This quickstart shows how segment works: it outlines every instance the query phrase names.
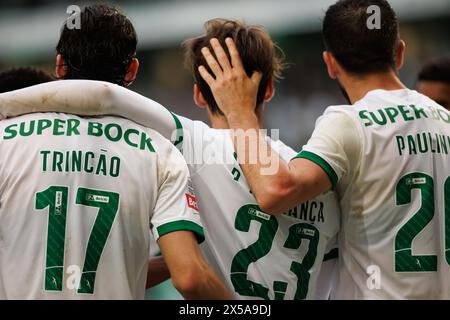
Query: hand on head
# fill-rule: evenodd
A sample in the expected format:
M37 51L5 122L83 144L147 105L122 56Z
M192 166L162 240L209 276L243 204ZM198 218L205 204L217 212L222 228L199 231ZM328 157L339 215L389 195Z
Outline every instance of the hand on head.
M226 43L231 59L231 63L221 45L217 39L213 38L210 42L214 52L215 58L207 46L202 49L202 53L208 65L212 72L212 74L203 66L199 66L199 73L209 86L219 107L226 116L232 114L246 112L246 111L254 113L259 85L262 77L262 73L258 71L254 71L251 77L248 77L245 70L234 42L231 38L226 38Z

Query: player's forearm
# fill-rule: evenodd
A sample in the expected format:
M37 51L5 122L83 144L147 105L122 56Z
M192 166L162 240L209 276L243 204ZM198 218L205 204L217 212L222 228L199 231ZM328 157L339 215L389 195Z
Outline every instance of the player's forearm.
M106 82L89 80L64 80L46 83L8 93L0 94L0 119L35 112L61 112L74 114L82 116L107 115L112 115L124 117L142 125L156 130L168 139L176 136L176 125L173 117L169 110L156 102L132 91L120 86Z
M186 299L197 300L230 300L234 299L234 295L229 291L223 283L217 276L210 267L205 268L202 274L194 286L190 289L184 291L183 295Z
M176 124L172 113L162 105L144 96L120 86L115 85L109 87L109 91L107 97L108 110L110 114L120 116L131 120L137 123L155 130L166 138L172 141L176 136Z
M164 257L170 272L173 285L186 299L231 299L232 295L211 269L204 259L193 233L189 231L176 231L161 236L158 240L158 244Z
M81 115L95 115L105 113L104 109L108 107L106 103L110 88L102 82L94 81L89 81L65 80L45 83L15 91L0 94L0 118L4 118L17 116L33 112L60 112L73 113Z
M147 277L146 288L150 288L157 285L166 280L170 278L170 273L168 268L163 257L159 256L160 257L154 257L150 258Z
M213 299L218 300L233 299L233 295L226 287L213 271L206 263L200 255L199 255L193 259L193 263L186 266L181 270L172 274L172 281L174 286L185 299L196 300L208 300Z
M243 114L242 112L238 114L228 114L227 117L230 128L233 129L233 134L235 147L241 167L253 193L261 209L270 213L276 214L282 213L298 203L298 188L287 164L281 159L277 153L273 151L266 141L265 136L260 129L258 119L254 113Z
M168 139L171 139L176 129L176 125L172 114L165 107L154 101L144 96L118 85L106 82L87 80L65 80L59 82L58 87L53 90L50 90L44 87L40 96L33 95L28 99L32 103L37 103L36 111L53 111L66 112L81 115L111 115L124 117L144 126L154 129Z

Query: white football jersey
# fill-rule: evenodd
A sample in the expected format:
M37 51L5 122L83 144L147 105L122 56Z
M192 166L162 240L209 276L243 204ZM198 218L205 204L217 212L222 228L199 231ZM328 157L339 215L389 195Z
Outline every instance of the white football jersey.
M199 223L199 216L188 206L187 201L194 196L189 193L188 186L189 172L183 157L171 143L155 131L118 117L82 118L72 115L52 113L38 113L0 121L0 299L144 299L151 229L156 240L161 236L177 230L190 230L202 237L202 228Z
M317 122L313 135L299 156L313 161L325 170L336 188L341 208L341 228L339 236L339 281L333 297L340 299L450 299L450 293L450 113L430 99L412 90L373 90L352 106L330 106Z
M272 216L262 211L258 206L235 157L233 144L229 130L221 130L213 129L201 122L178 117L184 132L182 147L183 154L191 171L193 185L198 196L201 220L205 230L205 242L201 245L205 257L237 297L243 299L271 299L281 300L327 298L333 279L332 274L322 274L320 283L322 286L318 292L316 285L319 281L319 276L323 260L336 257L335 241L338 230L339 213L337 199L334 193L330 192L315 199L298 206L279 216ZM272 147L287 162L297 154L280 141L272 142Z
M201 247L208 262L239 299L283 299L328 298L334 278L333 261L337 256L336 237L339 227L339 210L336 195L331 192L298 206L279 216L272 216L259 209L236 159L229 131L213 129L203 123L174 115L158 103L116 85L94 81L72 81L50 83L0 95L0 115L7 116L35 110L48 111L52 110L83 114L112 114L127 118L154 129L171 140L181 150L190 170L193 185L199 201L190 197L189 205L200 208L201 221L204 226L206 239ZM296 155L294 151L280 142L272 142L272 146L287 162ZM325 272L320 273L323 259L327 265ZM49 97L44 104L40 103L44 94Z

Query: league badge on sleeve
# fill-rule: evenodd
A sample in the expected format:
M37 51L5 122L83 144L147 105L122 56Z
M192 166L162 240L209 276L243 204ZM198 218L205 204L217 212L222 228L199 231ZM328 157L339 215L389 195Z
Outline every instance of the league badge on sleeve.
M193 209L195 213L199 213L199 210L197 204L197 200L195 194L194 189L192 186L191 179L189 179L188 184L187 193L185 194L186 196L187 203L189 208Z

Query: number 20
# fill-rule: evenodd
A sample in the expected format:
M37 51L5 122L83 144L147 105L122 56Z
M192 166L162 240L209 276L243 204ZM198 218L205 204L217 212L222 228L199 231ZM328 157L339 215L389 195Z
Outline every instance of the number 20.
M419 189L421 193L421 205L419 209L398 231L395 238L395 272L428 272L437 271L437 255L412 255L412 242L417 235L430 223L434 216L435 212L435 206L434 183L432 177L424 173L414 172L403 176L398 182L396 188L396 205L399 206L408 204L412 202L411 193L413 189ZM450 223L450 177L448 177L444 184L444 218L445 256L447 263L450 264L450 235L447 230Z

